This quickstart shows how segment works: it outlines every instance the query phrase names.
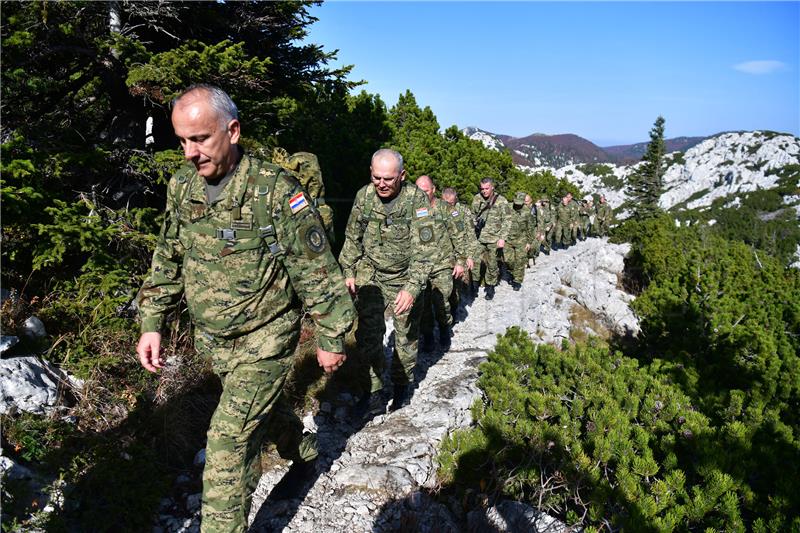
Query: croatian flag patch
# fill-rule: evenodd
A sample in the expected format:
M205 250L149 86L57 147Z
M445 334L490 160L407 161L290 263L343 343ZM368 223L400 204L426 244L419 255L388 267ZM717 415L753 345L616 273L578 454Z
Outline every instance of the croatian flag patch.
M289 199L289 204L292 214L296 214L297 213L308 206L308 203L303 193L301 192L295 195Z
M426 208L420 208L416 210L416 216L417 218L426 217L428 216L428 209Z

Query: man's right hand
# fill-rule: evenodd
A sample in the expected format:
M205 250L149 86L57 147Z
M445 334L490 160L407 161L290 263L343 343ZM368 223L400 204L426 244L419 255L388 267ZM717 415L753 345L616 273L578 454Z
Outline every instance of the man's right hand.
M137 346L137 352L140 362L145 369L151 372L156 372L162 368L162 361L160 355L161 334L158 332L147 332L142 334Z
M351 296L355 296L357 291L356 286L355 278L345 278L345 283Z

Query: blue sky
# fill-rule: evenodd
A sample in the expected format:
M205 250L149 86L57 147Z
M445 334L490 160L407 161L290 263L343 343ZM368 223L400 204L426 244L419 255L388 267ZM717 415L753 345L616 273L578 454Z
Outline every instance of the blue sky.
M355 64L350 79L369 81L362 89L379 94L389 108L396 103L399 94L410 88L421 106L431 106L442 128L474 126L493 132L520 137L535 133L574 133L603 146L645 141L657 115L666 117L666 137L711 135L722 131L765 129L800 134L800 2L379 2L333 0L309 11L320 20L311 26L308 41L323 45L326 51L340 50L335 65Z

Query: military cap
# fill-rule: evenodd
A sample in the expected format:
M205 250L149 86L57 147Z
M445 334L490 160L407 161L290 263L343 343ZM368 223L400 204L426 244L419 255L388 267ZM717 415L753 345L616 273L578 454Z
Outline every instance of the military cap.
M514 198L513 204L516 206L523 206L525 201L526 193L521 191L517 192Z

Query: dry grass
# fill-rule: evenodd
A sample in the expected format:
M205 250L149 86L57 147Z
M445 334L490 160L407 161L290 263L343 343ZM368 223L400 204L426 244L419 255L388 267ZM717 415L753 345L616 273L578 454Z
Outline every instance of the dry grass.
M587 341L591 335L586 329L594 331L598 337L605 341L611 339L612 333L603 323L598 317L583 305L576 304L571 307L570 314L570 321L571 325L570 332L570 340L575 343L581 343Z

